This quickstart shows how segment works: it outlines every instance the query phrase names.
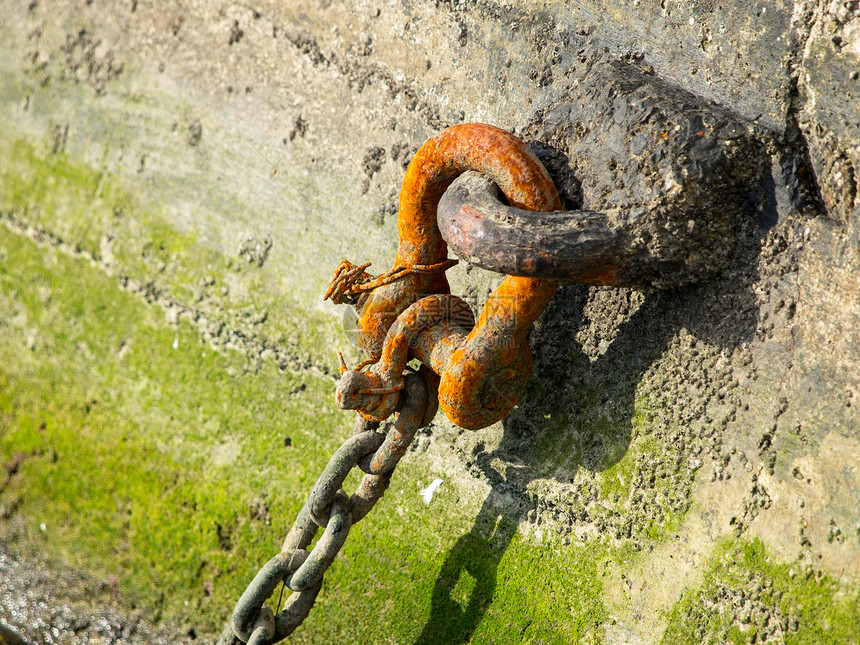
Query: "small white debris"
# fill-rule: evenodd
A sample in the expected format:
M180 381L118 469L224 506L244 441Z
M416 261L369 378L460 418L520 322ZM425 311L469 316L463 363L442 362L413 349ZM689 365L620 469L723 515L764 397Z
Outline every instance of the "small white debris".
M46 523L41 523L39 527L42 532L46 532L47 528Z
M425 504L425 505L429 505L432 499L437 488L443 483L443 479L435 479L428 487L419 491Z
M179 340L178 337L175 337L172 346L174 350L178 349L179 344Z

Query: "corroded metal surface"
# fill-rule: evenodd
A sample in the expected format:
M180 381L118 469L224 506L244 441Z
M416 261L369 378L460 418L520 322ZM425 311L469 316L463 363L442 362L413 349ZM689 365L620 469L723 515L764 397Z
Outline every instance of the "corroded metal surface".
M443 268L447 262L447 245L436 223L436 208L444 192L459 175L472 169L481 172L497 184L511 205L527 210L552 211L562 208L558 194L545 168L522 141L497 127L481 124L464 124L450 128L425 143L410 163L401 190L398 226L400 239L394 268L387 275L398 275L393 281L361 275L363 268L344 263L337 269L327 297L349 298L356 303L360 343L375 364L364 373L359 369L345 372L338 387L338 404L378 420L393 412L394 394L382 395L369 392L396 386L398 374L412 356L420 358L440 375L439 404L451 421L464 428L479 429L502 419L519 399L531 369L531 355L526 338L528 330L553 295L557 286L543 279L509 276L488 300L477 322L473 326L467 305L455 297L438 298L450 292ZM350 294L338 283L344 278L362 283L379 283L378 288ZM410 267L440 267L434 271L409 271Z
M436 207L442 195L454 179L467 170L476 170L490 177L500 188L511 204L530 210L550 211L562 208L557 192L547 172L532 152L518 138L496 127L483 124L462 124L448 129L426 142L418 151L407 168L401 189L398 220L399 244L394 267L435 265L447 261L447 246L436 223ZM386 333L396 317L420 297L451 291L443 272L413 275L370 292L358 302L360 343L370 357L379 357Z
M591 211L560 212L561 200L546 170L521 140L497 128L480 124L466 124L448 129L424 144L410 163L401 191L398 256L392 269L376 277L365 272L370 264L356 265L344 260L335 270L325 299L357 306L360 341L369 358L350 371L341 358L341 375L335 395L338 407L358 411L355 432L337 451L318 480L279 553L264 566L241 597L220 642L270 643L286 637L307 616L319 591L322 578L347 539L352 524L362 519L384 492L391 475L418 428L430 422L439 406L456 425L476 430L504 418L518 402L531 371L532 358L527 339L529 329L551 299L559 281L645 287L634 267L646 261L620 219L610 214ZM485 304L477 321L466 302L450 294L444 271L454 263L446 257L449 242L457 255L479 266L509 274ZM293 592L277 616L263 604L281 582ZM367 474L351 499L340 487L356 465ZM375 432L380 422L396 413L395 426L384 436ZM408 361L418 358L423 364L418 374L407 369ZM312 550L307 549L320 526L325 532ZM454 181L463 173L470 173L448 191ZM500 202L496 185L509 203Z
M447 190L438 207L438 225L453 253L475 265L496 272L525 277L538 277L556 282L636 287L650 286L635 268L637 262L648 261L646 249L637 248L619 217L613 213L585 210L543 213L538 217L533 213L502 203L492 181L482 175L470 172L460 178Z
M398 411L393 425L387 434L377 433L379 423L357 416L353 433L336 452L315 485L286 538L280 552L262 567L240 598L218 641L219 645L236 645L240 643L267 644L283 640L301 624L311 610L322 585L323 577L347 539L351 526L362 519L385 492L394 469L419 428L431 420L437 408L436 395L437 378L426 367L419 372L408 370L403 378L405 384L396 394ZM282 609L275 614L265 603L282 583L291 591ZM345 479L356 466L366 473L356 492L350 497L341 489ZM323 534L313 548L309 548L320 526L324 528Z

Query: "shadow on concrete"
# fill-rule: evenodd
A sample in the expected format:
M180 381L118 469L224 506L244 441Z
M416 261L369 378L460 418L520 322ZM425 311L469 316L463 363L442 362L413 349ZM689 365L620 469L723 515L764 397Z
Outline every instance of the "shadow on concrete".
M431 616L414 645L450 645L469 642L473 633L483 618L493 598L497 582L497 568L517 530L521 517L500 513L500 502L495 499L499 494L492 490L481 508L470 531L458 539L450 551L438 575L431 601ZM465 607L451 595L464 574L474 579L474 585Z
M630 443L635 411L636 388L649 368L660 359L682 328L696 339L729 351L753 339L758 325L758 304L751 287L758 279L758 259L764 234L777 221L772 182L767 180L758 188L759 197L746 208L750 217L742 224L734 265L716 279L683 288L641 295L619 290L602 309L593 303L594 292L583 286L562 287L532 331L531 343L535 358L533 377L520 405L503 422L503 437L497 449L467 457L466 467L494 484L470 531L457 540L439 572L431 603L431 616L414 645L451 645L469 642L491 603L496 589L498 566L520 525L538 503L526 488L536 478L553 478L562 483L571 482L580 467L596 472L610 468L624 456ZM584 340L599 348L596 356L583 352L582 332L587 336L588 328L617 329L611 338ZM462 575L474 577L474 589L464 605L451 595ZM503 474L491 466L499 460L510 465ZM511 496L520 503L512 505Z
M485 500L470 531L459 538L449 553L438 575L431 602L431 616L414 645L450 645L469 642L491 602L495 591L497 569L520 524L536 505L526 491L527 484L544 469L557 468L559 455L538 457L533 447L550 425L545 418L562 415L572 424L589 413L588 406L582 409L579 402L565 398L563 392L568 388L540 387L540 381L547 382L546 370L552 372L551 383L570 381L575 373L593 372L588 378L593 379L599 376L579 347L575 346L575 330L581 325L582 311L589 291L584 287L562 288L544 315L542 323L534 332L533 346L562 335L570 339L551 353L557 358L536 356L535 376L522 405L503 422L503 437L496 451L478 453L475 464L483 476L495 484L503 484L506 492L500 493L494 488ZM568 472L580 466L601 470L609 467L623 456L630 441L630 423L615 436L575 431L576 439L565 465ZM605 392L605 396L621 402L621 407L632 416L633 394L636 379L661 352L677 329L662 329L657 342L651 343L652 351L639 353L636 372ZM609 372L622 358L623 350L636 343L652 307L643 305L634 315L598 363L607 365L601 372ZM528 463L531 454L547 463L508 469L508 477L504 477L489 464L495 459ZM470 575L476 581L466 606L451 596L462 575ZM511 511L510 495L520 498L519 509ZM563 351L569 352L567 361L557 365L558 354ZM647 301L660 301L661 294L653 294Z

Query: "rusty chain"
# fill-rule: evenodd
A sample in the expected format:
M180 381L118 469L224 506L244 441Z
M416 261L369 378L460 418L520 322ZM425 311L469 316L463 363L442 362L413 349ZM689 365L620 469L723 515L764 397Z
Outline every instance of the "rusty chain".
M480 429L506 416L522 394L532 366L527 331L551 298L557 285L540 279L508 276L487 301L477 323L468 304L452 295L444 271L457 262L447 258L447 244L437 224L437 206L446 188L461 172L480 170L499 186L512 206L539 211L556 211L562 206L550 175L521 140L498 128L482 124L462 124L441 133L423 145L410 162L401 191L398 219L400 242L394 268L376 277L366 272L369 263L356 265L344 260L336 269L324 298L356 306L360 345L369 358L350 371L343 362L335 396L338 407L358 411L354 434L336 452L318 480L278 553L260 570L240 598L218 645L269 644L285 639L306 618L322 586L323 577L347 539L351 526L365 516L388 487L393 471L418 429L431 421L440 405L450 420L463 428ZM281 582L292 592L277 615L265 604ZM346 477L356 465L366 473L357 490L350 498L341 488ZM380 422L396 412L395 424L386 435L376 432ZM418 372L404 368L413 357L423 362ZM321 526L324 534L312 549L307 549Z
M418 372L406 370L395 421L387 434L377 432L380 423L357 416L352 436L339 447L318 479L286 538L280 551L263 566L241 596L218 641L218 645L267 645L281 641L294 631L308 615L322 586L323 577L345 542L352 525L363 519L387 489L393 471L419 429L431 421L437 410L438 377L424 366ZM291 592L283 609L276 614L265 604L282 581ZM343 482L354 467L359 467L365 474L356 492L350 498L342 489ZM323 535L312 549L307 550L319 528L324 528Z

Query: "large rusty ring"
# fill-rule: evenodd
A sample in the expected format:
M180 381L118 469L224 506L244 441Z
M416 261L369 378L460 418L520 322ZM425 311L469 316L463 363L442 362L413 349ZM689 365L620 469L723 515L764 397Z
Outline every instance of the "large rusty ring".
M380 419L394 411L396 395L378 393L395 387L396 379L410 357L418 357L440 375L439 404L452 422L464 428L477 429L492 424L507 415L520 398L531 371L532 358L527 339L528 330L554 294L557 284L534 277L508 276L487 301L477 322L473 324L466 303L452 296L443 270L448 267L447 245L436 222L437 205L444 192L459 175L471 169L483 173L497 185L511 205L529 211L555 211L561 207L557 191L544 166L522 141L504 130L485 124L464 124L450 128L423 144L409 165L401 189L398 225L400 240L394 267L385 278L356 298L360 345L375 363L367 372L345 372L338 390L338 405L359 410L369 418ZM347 266L336 271L335 280L348 274L350 282L374 283L361 267ZM402 334L409 337L404 350Z

